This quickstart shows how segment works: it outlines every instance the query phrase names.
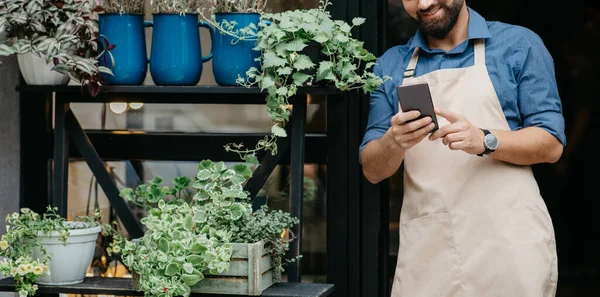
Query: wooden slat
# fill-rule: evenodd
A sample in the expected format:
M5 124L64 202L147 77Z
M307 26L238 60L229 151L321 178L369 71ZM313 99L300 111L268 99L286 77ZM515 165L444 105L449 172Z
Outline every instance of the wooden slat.
M108 295L131 296L143 296L143 292L138 292L132 289L131 278L110 278L92 277L85 279L83 283L63 286L51 286L39 285L38 294L51 293L62 293L81 294L100 295L104 294ZM293 283L281 282L273 285L265 290L261 296L270 297L322 297L329 296L333 291L334 286L332 284L312 283ZM10 292L14 291L14 281L8 278L0 280L0 291ZM192 296L199 297L214 297L214 294L192 294ZM238 297L244 295L223 295L219 294L219 297Z

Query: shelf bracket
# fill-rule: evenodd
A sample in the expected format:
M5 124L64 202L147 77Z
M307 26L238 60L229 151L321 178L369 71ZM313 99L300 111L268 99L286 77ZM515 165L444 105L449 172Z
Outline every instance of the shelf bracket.
M70 136L72 141L75 145L87 163L107 197L126 230L129 235L133 238L138 238L142 237L144 233L124 200L119 195L120 192L109 173L104 163L94 148L72 111L68 110L64 115L65 119L66 129Z

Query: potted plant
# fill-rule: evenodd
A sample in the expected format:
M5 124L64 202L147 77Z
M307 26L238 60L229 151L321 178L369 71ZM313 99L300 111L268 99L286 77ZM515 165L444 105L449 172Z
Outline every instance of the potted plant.
M97 210L93 216L79 217L72 221L68 221L57 214L57 209L48 207L46 212L40 215L27 208L22 208L19 213L9 214L6 219L7 225L7 231L0 239L0 257L6 258L0 264L0 272L15 279L15 288L21 297L35 294L37 290L37 284L56 285L75 284L83 281L88 267L91 263L99 233L103 231L112 233L112 228L100 224L101 216Z
M152 22L144 22L144 0L106 0L101 3L102 12L99 15L99 32L101 41L106 41L100 43L102 47L111 50L105 52L99 58L99 64L112 70L113 75L105 75L103 76L107 84L116 85L141 85L146 77L148 60L146 53L146 48L145 27L151 26Z
M295 94L300 87L320 85L330 85L342 91L361 89L365 92L375 91L388 77L381 78L375 75L371 70L375 63L376 57L364 48L362 42L353 38L351 32L352 28L364 24L365 18L354 18L351 25L341 20L333 20L327 8L331 3L327 0L321 0L318 8L287 11L279 13L263 13L259 25L257 45L255 49L261 53L260 57L261 69L251 68L246 75L249 79L239 78L239 83L248 87L258 86L262 90L267 90L267 111L273 122L271 134L261 141L253 148L246 148L239 144L228 144L225 149L238 153L245 160L256 163L256 152L263 149L275 153L277 149L276 142L277 137L286 137L285 127L290 115L288 99Z
M90 1L84 0L44 1L40 0L30 1L8 0L0 0L0 32L5 31L5 36L0 41L0 55L8 55L17 54L21 71L28 84L66 84L69 77L82 85L87 85L92 95L97 94L103 82L100 72L112 73L109 69L99 66L96 60L99 53L97 45L98 37L96 15ZM61 74L53 76L44 74L44 69L51 69ZM62 75L68 75L67 79Z
M228 168L224 163L205 160L199 163L197 176L190 178L182 176L175 178L172 187L162 185L162 179L158 177L135 188L125 188L120 192L123 198L146 207L148 215L141 220L148 230L141 239L133 240L117 239L110 251L119 250L124 264L134 273L138 289L147 295L160 296L188 296L191 292L254 295L260 295L265 288L279 280L281 271L288 260L284 260L288 247L289 238L281 236L299 221L285 212L270 210L266 205L253 213L247 192L241 186L252 173L249 167L239 163ZM248 271L260 271L254 275Z
M153 15L153 27L150 64L150 71L155 85L195 85L199 82L203 68L203 63L212 59L213 53L212 46L209 55L202 56L199 27L204 27L212 31L212 26L203 21L199 21L197 12L200 7L200 0L151 0Z
M218 85L225 86L236 86L238 77L245 77L246 72L253 67L259 69L260 65L257 59L261 53L253 50L257 39L258 24L260 21L260 15L265 9L268 0L211 0L205 3L203 10L200 15L216 29L213 32L213 43L214 53L212 66L215 79ZM206 10L208 10L209 17L206 16Z

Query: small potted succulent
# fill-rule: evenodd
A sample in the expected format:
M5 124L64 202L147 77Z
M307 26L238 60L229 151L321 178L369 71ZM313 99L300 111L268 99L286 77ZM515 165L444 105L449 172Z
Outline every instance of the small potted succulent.
M113 75L103 75L107 84L116 85L141 85L146 77L148 61L146 51L145 27L151 26L151 22L144 22L144 0L105 0L100 3L102 11L99 15L99 23L100 45L104 48L109 50L99 57L99 64L112 70Z
M20 68L27 84L66 84L71 79L83 85L87 85L91 94L96 95L103 84L101 73L113 74L110 70L98 65L97 58L99 54L98 45L97 17L91 2L86 0L65 0L51 1L35 0L31 1L9 0L0 0L0 32L4 31L5 35L0 41L0 55L8 55L17 54ZM51 76L50 70L58 72Z
M15 288L21 297L33 296L38 289L37 284L52 285L62 285L79 283L83 281L88 267L92 261L99 232L112 232L112 228L108 225L102 225L100 212L96 211L92 216L78 217L74 220L68 221L57 214L57 209L48 207L46 212L41 215L23 207L19 213L9 214L6 219L8 232L0 237L0 257L5 258L0 264L0 272L15 279Z
M111 251L119 250L123 262L134 274L134 287L148 295L165 297L178 296L187 296L192 292L200 293L258 295L271 284L279 280L285 264L296 259L285 259L291 238L284 236L299 221L287 213L269 209L266 205L254 212L249 198L242 185L253 172L244 163L227 167L224 163L205 160L199 163L197 175L191 178L183 176L175 178L172 187L164 185L160 176L135 188L125 188L120 192L123 198L146 207L147 215L141 221L148 229L142 238L133 240L118 238L113 244ZM251 275L248 271L260 271L259 275Z
M288 99L295 94L300 87L323 85L331 85L342 91L361 89L365 92L370 92L375 90L390 77L377 77L371 70L375 63L376 57L364 48L362 42L352 37L351 31L353 27L359 26L365 22L365 18L354 18L351 25L342 20L333 20L327 8L331 3L327 0L320 0L318 8L286 11L279 13L263 13L259 27L257 45L255 49L261 53L259 59L262 69L252 68L246 73L247 79L240 77L238 82L248 87L257 86L268 92L266 100L268 113L273 122L271 135L262 140L253 148L246 148L239 144L230 144L226 146L227 150L238 153L246 161L256 162L256 153L261 150L267 150L273 153L277 150L276 141L277 137L286 137L285 127L290 115Z
M201 0L152 0L153 24L150 64L150 71L155 85L183 85L187 86L196 85L200 80L204 63L212 59L213 53L212 46L209 55L202 56L199 27L204 27L212 31L213 29L209 24L203 21L199 21L198 12Z
M213 39L214 54L212 66L215 79L218 85L225 86L232 86L237 85L237 80L240 76L245 77L247 71L251 68L260 68L260 64L257 59L261 54L253 50L257 40L258 25L261 13L265 11L267 0L211 0L206 2L201 13L202 17L215 28ZM206 14L210 14L207 18Z

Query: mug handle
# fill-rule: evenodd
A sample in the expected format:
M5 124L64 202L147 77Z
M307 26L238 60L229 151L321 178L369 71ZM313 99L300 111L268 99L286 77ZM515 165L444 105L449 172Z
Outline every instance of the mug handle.
M198 21L198 26L207 28L210 32L211 46L210 53L206 56L204 56L201 58L203 63L213 58L213 54L214 54L212 43L213 45L213 37L215 33L215 29L208 23L204 21Z
M144 27L146 28L150 28L149 27L153 28L153 21L146 21L145 19L144 23ZM150 59L151 60L149 56L147 59L147 63L150 63Z

